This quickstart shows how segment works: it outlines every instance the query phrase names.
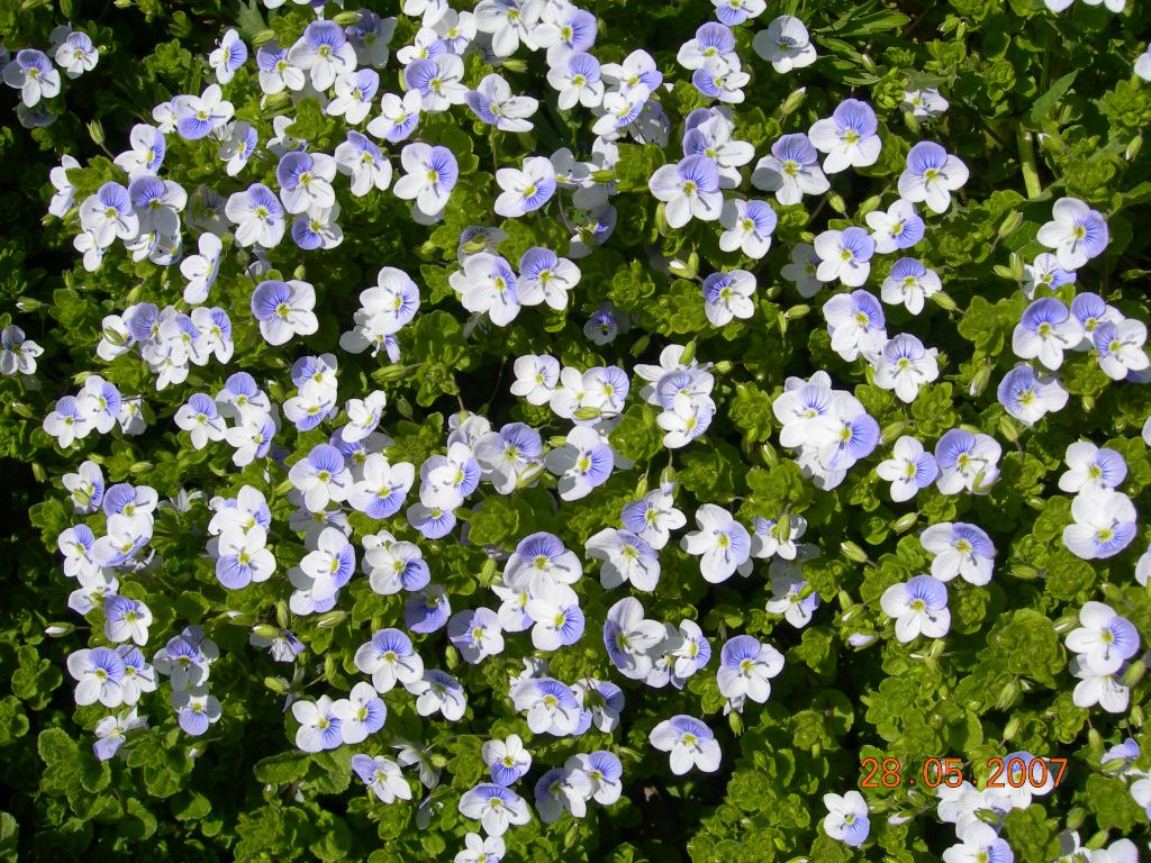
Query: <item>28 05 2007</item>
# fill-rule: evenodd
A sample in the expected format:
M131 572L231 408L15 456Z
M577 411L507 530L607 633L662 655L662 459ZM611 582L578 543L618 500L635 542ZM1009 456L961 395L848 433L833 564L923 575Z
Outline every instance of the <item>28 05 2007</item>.
M952 757L928 757L920 766L890 757L861 757L861 775L859 784L861 788L889 788L918 785L935 788L941 785L954 788L961 786L965 780L963 759ZM986 760L988 775L986 788L1020 788L1051 789L1059 786L1065 775L1068 758L1025 757L1018 754L1005 757L993 757Z

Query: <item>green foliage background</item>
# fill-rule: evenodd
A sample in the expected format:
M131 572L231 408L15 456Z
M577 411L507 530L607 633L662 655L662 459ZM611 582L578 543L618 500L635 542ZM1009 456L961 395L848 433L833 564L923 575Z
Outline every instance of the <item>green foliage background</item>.
M1123 783L1098 767L1103 749L1134 735L1151 763L1147 681L1136 684L1126 717L1075 708L1062 638L1056 631L1088 599L1106 600L1151 639L1151 592L1133 582L1134 562L1151 539L1149 526L1127 552L1106 562L1084 563L1060 545L1070 500L1055 489L1065 446L1082 436L1122 452L1130 469L1125 491L1150 514L1151 458L1138 433L1151 408L1147 387L1112 384L1085 353L1064 364L1069 408L1024 431L995 403L994 385L1013 364L1009 336L1026 303L1019 291L1021 264L1042 250L1034 238L1057 196L1079 196L1108 215L1112 244L1080 277L1079 289L1097 291L1126 315L1148 321L1150 155L1140 145L1151 114L1151 88L1130 73L1151 29L1149 6L1116 15L1078 3L1057 17L1035 0L872 3L788 0L739 33L740 52L754 74L735 132L762 156L781 133L806 129L850 94L873 102L883 123L884 154L875 166L836 176L822 215L782 207L773 250L760 267L757 316L716 330L705 322L697 285L659 275L649 256L701 257L701 272L749 263L718 248L714 224L662 230L646 179L677 147L621 145L619 225L609 245L584 261L573 309L525 313L512 328L462 333L463 314L447 283L461 229L495 222L489 134L460 110L429 118L423 132L454 149L463 175L443 224L421 228L389 193L349 202L341 222L348 238L337 253L308 256L284 244L271 254L277 269L317 283L321 331L305 343L312 354L332 349L379 266L401 266L421 285L425 306L403 338L403 369L340 353L343 396L383 386L397 457L417 463L437 449L459 401L494 420L562 425L506 395L513 357L550 351L572 366L649 361L666 344L698 337L697 357L722 364L713 429L674 459L685 512L706 501L731 507L746 524L754 515L802 514L823 556L804 570L825 606L801 633L764 611L766 569L714 588L703 583L694 560L669 545L658 594L642 599L651 618L697 618L717 649L730 634L751 632L781 649L788 663L769 700L727 728L711 665L681 693L630 687L621 733L529 743L539 765L605 745L622 755L627 783L621 803L578 820L513 829L509 859L624 862L838 860L931 861L953 841L928 792L907 787L869 792L873 840L857 853L821 835L822 794L857 787L860 757L893 755L917 770L927 756L962 757L967 777L984 779L988 758L1018 749L1071 759L1065 781L1054 794L1008 816L1004 834L1022 863L1054 860L1060 830L1074 828L1098 845L1126 834L1146 846L1151 830ZM135 479L170 497L184 487L215 495L251 482L273 493L283 476L227 467L218 450L191 451L169 419L189 392L218 389L227 372L213 364L159 395L139 358L96 361L101 318L135 301L176 302L180 277L112 251L100 273L84 273L70 244L74 225L45 217L48 169L66 152L81 158L77 199L115 175L109 160L156 103L207 80L202 59L224 28L237 22L248 39L268 26L290 44L312 14L290 4L272 15L213 0L11 0L0 4L0 43L46 48L51 27L68 20L101 47L100 64L59 97L68 111L49 129L19 127L10 90L0 120L0 323L17 322L44 347L37 390L0 379L4 593L0 606L0 798L0 860L188 859L417 861L451 859L469 825L455 810L459 795L481 777L480 741L526 728L505 696L509 672L518 671L523 643L479 666L454 666L470 696L463 722L420 722L407 695L390 696L387 732L433 744L446 770L431 828L415 829L415 803L384 806L350 783L349 747L316 756L294 750L277 666L246 644L247 630L226 618L270 622L301 543L287 531L283 491L273 500L280 571L271 582L226 595L203 555L206 506L160 517L153 545L167 563L161 576L131 585L157 616L148 653L187 622L202 623L224 653L212 676L225 716L201 741L180 733L160 691L140 706L151 722L110 765L96 762L89 743L100 709L75 707L63 659L88 643L88 628L51 640L44 627L69 615L54 539L74 518L58 479L85 458L101 458L108 481ZM778 274L792 245L825 228L862 223L862 210L889 202L908 147L921 137L939 141L971 167L971 180L945 217L930 216L921 258L942 275L946 294L916 320L889 308L889 332L910 331L941 351L942 378L906 407L832 352L823 322ZM961 423L1004 442L1003 477L985 498L921 493L913 504L894 505L872 470L889 443L833 493L818 492L776 448L770 404L787 377L823 368L852 389L892 440L902 431L928 442ZM469 514L472 545L420 543L458 610L491 574L481 544L508 548L532 530L553 530L577 550L669 463L650 407L633 403L612 441L637 464L582 502L554 511L546 488L486 498ZM971 520L989 530L1000 555L991 585L951 585L952 633L939 644L898 645L877 602L884 588L926 569L918 530L942 520ZM99 371L127 393L144 393L157 421L142 438L92 437L63 453L39 427L52 402L85 371ZM357 678L351 654L373 629L399 619L399 599L376 596L357 577L339 604L348 617L325 629L301 619L293 627L307 645L308 696L346 691ZM596 55L609 62L642 45L670 72L677 49L713 11L703 0L585 2L601 20ZM718 775L674 778L646 740L655 722L679 712L701 715L718 731L726 760ZM285 398L291 353L264 346L246 308L253 285L236 262L226 265L213 300L231 312L241 365ZM803 17L822 56L814 67L781 77L750 53L751 34L785 11ZM579 588L590 625L582 643L551 657L555 677L611 676L597 631L612 597L587 582ZM533 137L499 136L502 163L590 138L544 108ZM187 187L221 176L211 153L171 137L166 169ZM553 217L504 222L508 260L535 243L562 248L567 234ZM600 349L580 333L587 315L607 298L634 318L631 333ZM905 88L937 84L952 108L923 131L898 109ZM330 152L343 132L305 102L293 133ZM660 100L676 124L702 101L682 72ZM241 78L229 91L243 119L269 119ZM534 56L512 87L538 88L543 60ZM884 636L858 653L844 640L857 630ZM319 431L295 436L297 453L327 437ZM401 18L392 49L409 40L415 23ZM245 184L275 169L268 160L245 171ZM398 90L394 61L382 75L381 89ZM467 84L492 71L470 57ZM419 648L429 659L444 652L435 635ZM384 15L398 4L366 3Z

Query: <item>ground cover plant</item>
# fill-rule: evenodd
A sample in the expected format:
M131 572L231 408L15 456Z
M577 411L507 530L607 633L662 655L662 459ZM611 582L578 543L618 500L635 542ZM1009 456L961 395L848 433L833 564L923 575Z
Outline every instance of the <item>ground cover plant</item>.
M1142 135L1151 115L1151 12L1130 0L950 0L946 3L765 0L388 2L15 0L1 5L0 424L6 494L0 700L0 854L10 860L727 861L1132 861L1151 858L1151 772L1146 641L1151 635L1151 374L1147 352L1151 162Z

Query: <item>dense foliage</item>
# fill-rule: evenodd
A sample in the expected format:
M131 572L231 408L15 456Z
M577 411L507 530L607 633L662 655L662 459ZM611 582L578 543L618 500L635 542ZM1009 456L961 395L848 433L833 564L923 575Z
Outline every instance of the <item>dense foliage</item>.
M1140 227L1151 193L1151 155L1141 144L1151 113L1151 10L1131 0L818 1L481 0L480 4L199 0L28 0L0 3L1 97L0 436L6 483L6 596L0 608L1 857L34 860L192 859L426 861L992 861L1125 863L1151 854L1151 691L1143 646L1151 636L1151 406L1146 341L1151 242ZM996 789L997 765L1015 757L1031 778Z

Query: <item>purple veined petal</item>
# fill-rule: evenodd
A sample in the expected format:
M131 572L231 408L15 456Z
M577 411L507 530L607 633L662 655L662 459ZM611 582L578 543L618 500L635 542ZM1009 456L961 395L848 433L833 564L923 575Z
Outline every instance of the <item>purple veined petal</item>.
M848 130L863 138L875 135L878 129L878 123L876 115L870 105L865 102L854 99L847 99L839 104L833 112L833 119L840 130Z
M697 191L705 193L717 191L719 186L719 179L718 168L713 160L705 156L689 156L680 162L677 168L681 182L693 182Z
M907 169L918 176L922 176L929 170L939 171L947 165L948 154L945 148L936 143L928 141L921 141L911 148L907 157Z

